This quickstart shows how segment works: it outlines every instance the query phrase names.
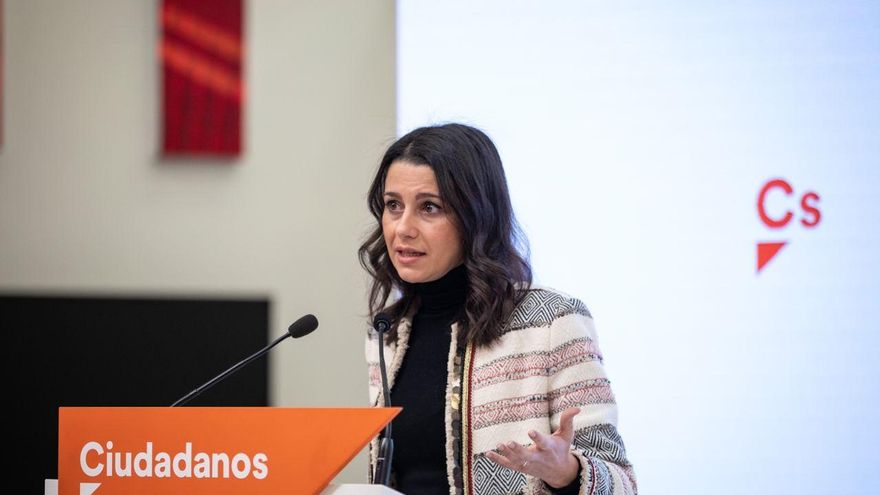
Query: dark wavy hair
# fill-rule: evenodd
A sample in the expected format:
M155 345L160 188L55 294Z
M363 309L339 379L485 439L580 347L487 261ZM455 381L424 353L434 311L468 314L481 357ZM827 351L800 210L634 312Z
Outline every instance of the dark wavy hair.
M385 179L389 168L396 161L432 167L445 208L452 215L461 237L468 283L464 311L458 320L460 327L459 342L487 346L502 335L508 319L532 282L532 273L528 257L528 244L514 216L505 175L498 151L488 136L478 129L460 124L446 124L415 129L393 143L384 155L368 192L368 207L378 224L358 249L361 264L373 278L368 300L371 317L383 311L390 315L394 323L388 335L389 342L397 340L397 324L413 305L415 297L414 286L400 278L389 257L382 230ZM386 307L389 297L396 288L401 296Z

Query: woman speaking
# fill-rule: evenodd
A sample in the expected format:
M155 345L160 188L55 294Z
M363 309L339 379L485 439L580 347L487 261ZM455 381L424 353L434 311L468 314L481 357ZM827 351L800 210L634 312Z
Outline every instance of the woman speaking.
M385 153L368 193L368 205L378 223L359 250L360 262L373 278L369 296L370 314L387 313L393 325L382 343L374 330L367 337L371 403L384 405L378 364L380 344L389 360L391 403L404 409L394 421L393 487L407 495L455 494L474 495L519 493L584 494L636 494L636 481L616 426L616 405L603 365L591 316L583 302L549 288L534 286L523 238L514 217L502 164L494 144L483 132L461 124L417 128L395 142ZM370 460L375 467L378 442L373 442Z

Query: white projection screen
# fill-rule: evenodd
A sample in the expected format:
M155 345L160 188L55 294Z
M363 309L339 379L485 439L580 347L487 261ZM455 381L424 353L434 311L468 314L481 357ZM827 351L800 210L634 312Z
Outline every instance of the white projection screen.
M424 125L454 121L476 125L494 138L504 161L517 215L528 236L537 282L582 298L592 312L619 407L619 426L643 494L859 494L880 492L880 158L880 3L873 1L657 2L400 0L398 4L398 133Z

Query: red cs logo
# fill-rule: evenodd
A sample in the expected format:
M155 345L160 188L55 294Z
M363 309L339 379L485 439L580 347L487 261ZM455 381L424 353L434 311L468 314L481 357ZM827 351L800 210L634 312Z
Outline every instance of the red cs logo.
M764 184L759 193L757 201L757 209L760 219L768 228L776 230L786 228L795 217L795 213L788 207L781 215L777 211L775 215L767 211L767 199L770 194L783 194L787 197L794 195L794 190L787 180L778 178L771 180ZM809 191L800 196L799 204L801 213L799 221L803 228L813 229L821 222L821 211L816 207L821 198L814 191ZM764 266L786 245L787 241L779 242L758 242L757 247L757 272L761 271Z

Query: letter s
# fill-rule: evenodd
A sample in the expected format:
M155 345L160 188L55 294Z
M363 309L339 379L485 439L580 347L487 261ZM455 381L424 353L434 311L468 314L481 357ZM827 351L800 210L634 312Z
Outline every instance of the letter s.
M97 442L91 441L86 443L81 451L80 458L80 463L82 471L89 477L95 477L100 475L104 468L103 464L99 462L97 466L93 468L88 466L87 462L87 458L90 451L95 451L99 456L104 453L102 446Z
M253 464L254 470L252 474L257 479L265 479L268 474L268 467L267 463L268 459L266 454L262 453L259 453L253 456Z
M819 195L814 192L808 192L801 198L801 206L804 212L813 216L812 220L807 220L805 217L800 220L805 227L811 228L816 226L821 221L821 213L819 209L814 206L820 199ZM813 204L807 201L812 200Z
M793 190L789 183L782 179L774 179L765 184L759 194L757 205L759 215L761 219L768 227L777 229L785 227L789 223L793 216L792 211L787 211L782 220L775 220L769 217L765 209L765 199L768 192L774 188L781 188L787 195L791 195Z

